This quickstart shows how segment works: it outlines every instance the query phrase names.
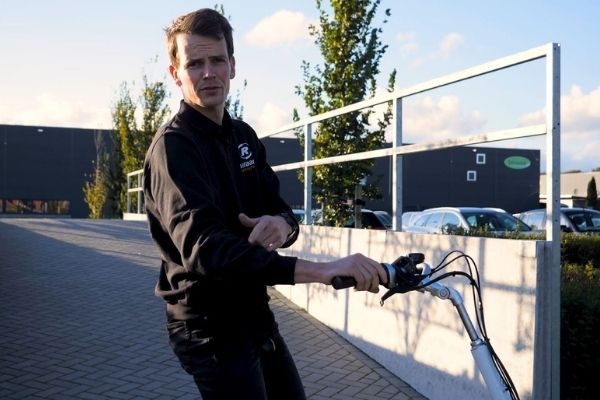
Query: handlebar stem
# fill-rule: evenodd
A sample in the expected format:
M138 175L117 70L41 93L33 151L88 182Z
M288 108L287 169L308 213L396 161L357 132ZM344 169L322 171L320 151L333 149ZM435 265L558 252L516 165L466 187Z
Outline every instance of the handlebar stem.
M426 291L434 296L444 300L450 300L455 307L471 340L471 351L476 364L479 369L494 400L511 400L511 396L498 373L491 355L489 348L484 340L480 337L471 320L464 305L463 299L459 292L453 288L450 288L438 282L430 283L431 278L427 275L421 282L421 285L427 285L420 291Z
M472 342L476 341L480 338L468 314L464 305L463 299L459 292L453 288L450 288L437 282L433 282L422 289L427 292L443 300L450 300L455 307ZM428 276L421 281L422 286L426 284L431 280Z

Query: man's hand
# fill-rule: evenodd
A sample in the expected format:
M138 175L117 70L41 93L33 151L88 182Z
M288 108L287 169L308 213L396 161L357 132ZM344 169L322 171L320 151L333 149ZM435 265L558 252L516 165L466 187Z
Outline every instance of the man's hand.
M249 243L258 245L263 247L269 251L274 251L285 243L289 235L292 231L292 226L291 228L282 216L276 216L266 215L256 218L251 218L241 212L238 217L242 225L252 229L248 239Z
M368 291L374 293L379 292L379 285L387 283L387 275L385 270L380 263L359 253L328 262L316 262L300 259L297 260L295 272L295 282L299 283L320 282L326 284L331 284L332 279L336 276L344 276L353 277L357 283L355 287L356 291Z

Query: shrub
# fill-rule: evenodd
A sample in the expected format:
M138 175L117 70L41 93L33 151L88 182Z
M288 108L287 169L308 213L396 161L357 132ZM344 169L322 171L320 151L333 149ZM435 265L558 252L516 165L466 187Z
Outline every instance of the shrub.
M585 265L569 264L563 264L561 268L562 287L561 292L561 398L579 400L595 398L600 391L600 382L597 378L597 373L600 369L600 336L597 332L600 332L600 269L593 267L591 263ZM577 242L579 238L568 241L571 244ZM588 243L587 239L582 238L583 242Z
M600 235L579 235L568 233L563 233L561 239L561 264L576 264L583 266L590 264L596 269L600 269Z

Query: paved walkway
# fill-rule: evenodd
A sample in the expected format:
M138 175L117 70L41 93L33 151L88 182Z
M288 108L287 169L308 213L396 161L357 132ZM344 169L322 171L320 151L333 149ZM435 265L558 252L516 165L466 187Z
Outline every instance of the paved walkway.
M179 366L167 343L162 302L152 294L157 274L157 253L151 242L144 222L111 220L41 219L0 219L0 400L45 399L200 399L191 378ZM398 399L425 399L406 384L328 328L272 289L272 307L299 368L309 399L360 399L365 400Z

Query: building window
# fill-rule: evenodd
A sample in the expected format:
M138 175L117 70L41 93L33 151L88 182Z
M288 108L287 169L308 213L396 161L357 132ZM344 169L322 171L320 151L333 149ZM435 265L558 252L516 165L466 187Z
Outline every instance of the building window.
M484 153L477 153L476 156L476 164L482 164L480 165L486 164L486 154Z
M477 171L472 170L468 170L470 171L467 171L467 181L469 182L473 182L477 181Z

